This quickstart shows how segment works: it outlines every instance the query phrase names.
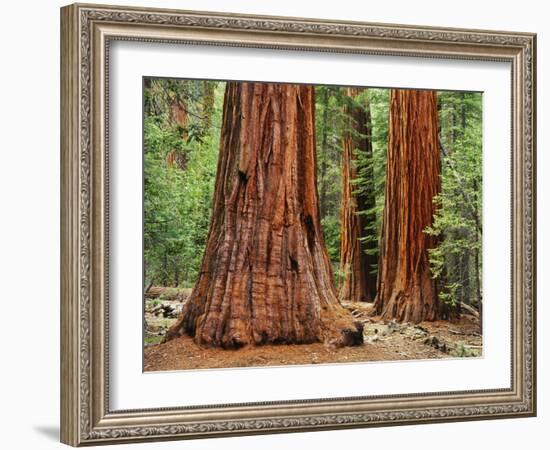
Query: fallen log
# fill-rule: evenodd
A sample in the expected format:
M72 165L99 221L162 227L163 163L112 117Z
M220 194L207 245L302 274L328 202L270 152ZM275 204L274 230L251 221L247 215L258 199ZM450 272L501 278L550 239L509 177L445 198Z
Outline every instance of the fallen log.
M146 299L154 299L161 298L165 300L178 300L183 301L188 295L189 289L169 287L159 286L151 286L145 291L144 295Z
M460 307L469 313L477 318L479 318L479 313L476 309L469 305L462 302L460 302Z

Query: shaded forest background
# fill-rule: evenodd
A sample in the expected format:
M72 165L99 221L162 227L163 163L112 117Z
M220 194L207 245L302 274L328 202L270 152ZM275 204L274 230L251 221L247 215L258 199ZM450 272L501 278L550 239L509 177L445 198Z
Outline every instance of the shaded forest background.
M153 285L192 288L197 278L207 238L211 214L218 157L225 83L199 80L144 79L144 289ZM367 255L372 276L376 279L378 254L383 215L389 122L390 89L367 88L355 90L352 96L349 88L332 86L315 86L315 110L317 157L317 178L322 228L329 257L332 264L336 287L340 289L350 268L341 262L342 178L346 140L356 142L366 139L369 144L367 148L351 148L351 163L356 176L352 183L354 192L372 199L356 212L364 218L361 242L362 251ZM441 193L435 199L437 210L432 227L424 231L437 237L438 245L430 251L431 274L437 281L439 298L448 305L472 305L481 311L482 299L481 270L482 203L482 97L481 93L438 91L437 95L439 122L439 142L441 153ZM366 127L359 129L350 117L350 110L366 119Z

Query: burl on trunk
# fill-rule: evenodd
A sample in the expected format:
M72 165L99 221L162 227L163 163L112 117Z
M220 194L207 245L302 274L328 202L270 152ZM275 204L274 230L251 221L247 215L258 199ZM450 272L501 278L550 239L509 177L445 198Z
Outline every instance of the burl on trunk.
M440 150L438 144L437 101L435 92L415 90L391 90L389 136L386 171L385 202L380 248L378 284L375 312L383 318L416 323L425 320L436 320L440 314L435 281L431 276L428 255L428 250L436 245L436 239L423 231L432 224L435 207L434 198L440 191Z
M167 333L167 341L184 333L191 335L199 345L234 348L249 344L328 342L337 346L362 344L362 328L338 302L321 230L316 182L316 164L314 114L314 88L309 86L257 83L230 83L226 86L221 140L212 218L200 275L178 321Z

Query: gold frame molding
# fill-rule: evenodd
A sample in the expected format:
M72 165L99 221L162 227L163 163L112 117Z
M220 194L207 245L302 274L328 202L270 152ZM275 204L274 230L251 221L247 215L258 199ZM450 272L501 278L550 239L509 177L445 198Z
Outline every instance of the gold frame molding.
M61 441L74 446L141 441L320 430L329 429L529 416L536 415L536 292L535 129L536 35L528 33L441 28L188 11L75 4L61 8ZM107 103L109 43L114 40L128 40L249 47L478 60L509 61L512 69L512 187L512 299L512 329L511 388L504 389L278 402L146 410L110 411L108 394L107 265L108 187L108 116Z

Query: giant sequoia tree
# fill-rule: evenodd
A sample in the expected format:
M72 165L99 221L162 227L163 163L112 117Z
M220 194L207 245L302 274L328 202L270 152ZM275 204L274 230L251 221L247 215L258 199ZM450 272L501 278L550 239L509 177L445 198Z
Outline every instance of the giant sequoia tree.
M345 90L349 100L344 109L348 123L342 141L342 188L340 238L340 272L344 274L339 294L341 300L358 301L373 301L376 294L376 275L372 273L372 267L376 262L376 256L368 253L365 241L368 221L374 222L375 218L371 211L375 204L372 180L368 180L369 189L361 188L357 184L358 178L359 160L368 161L369 167L364 168L369 178L373 177L371 164L372 156L371 127L370 109L368 104L362 106L355 101L362 91L360 88L350 87Z
M212 216L206 247L199 276L180 318L167 334L167 340L184 333L191 335L199 345L233 348L248 344L328 342L335 345L354 345L362 342L362 329L338 302L320 224L316 178L314 108L314 87L308 86L256 83L230 83L226 86L220 149Z
M425 229L433 224L435 209L434 197L440 192L440 151L438 143L438 123L436 93L432 91L406 90L392 90L390 109L389 140L387 150L385 201L380 250L378 287L374 310L384 318L417 323L424 320L435 320L439 313L439 305L435 282L430 273L428 250L435 247L435 238L425 233Z

